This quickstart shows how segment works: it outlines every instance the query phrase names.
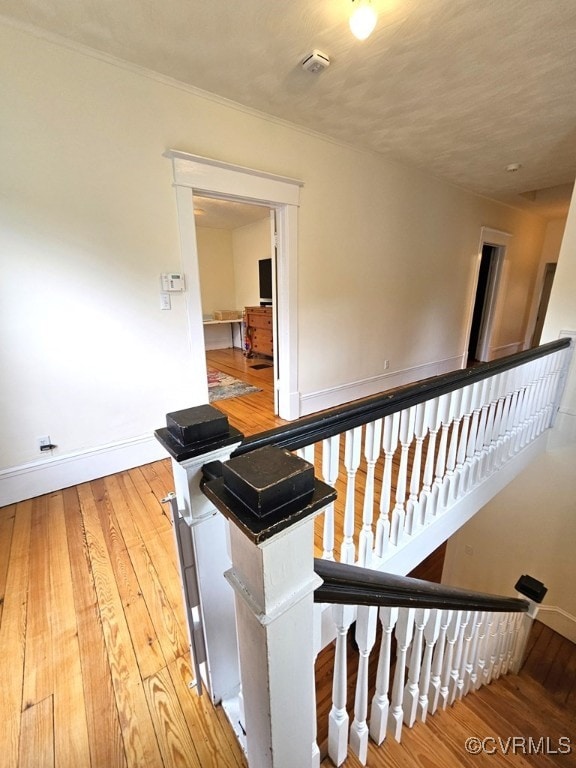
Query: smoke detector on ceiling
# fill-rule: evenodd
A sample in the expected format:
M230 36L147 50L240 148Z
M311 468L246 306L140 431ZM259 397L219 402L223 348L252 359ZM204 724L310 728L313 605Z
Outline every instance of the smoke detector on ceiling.
M303 69L313 73L319 72L327 68L330 63L329 56L316 49L304 58L301 65Z

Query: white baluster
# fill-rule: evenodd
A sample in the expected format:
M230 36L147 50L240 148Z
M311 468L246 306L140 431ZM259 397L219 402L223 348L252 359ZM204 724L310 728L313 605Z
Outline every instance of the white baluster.
M420 514L419 495L420 491L423 442L427 433L426 412L426 403L421 403L414 407L415 413L414 426L415 448L410 481L410 493L406 508L406 532L411 535L424 524Z
M414 420L415 414L414 409L410 408L400 413L400 424L399 437L401 445L400 465L398 473L396 489L396 503L392 512L390 536L392 544L397 545L401 542L405 535L405 503L407 482L408 454L414 433Z
M377 670L375 694L372 701L370 723L369 729L372 740L379 745L383 742L386 732L390 702L388 697L390 676L392 633L398 618L399 609L392 607L381 607L379 613L382 629L382 636Z
M461 700L468 692L470 688L470 680L472 672L472 647L474 635L477 628L475 624L479 623L480 612L472 612L464 633L462 652L456 697Z
M477 485L481 478L482 464L485 448L484 444L489 407L490 407L490 393L491 383L489 379L482 380L482 401L476 438L475 451L473 461L473 486Z
M345 466L347 474L346 494L344 520L344 536L341 547L341 561L350 564L355 564L355 546L354 542L355 520L355 480L361 457L361 449L362 427L357 427L346 432L345 443Z
M490 624L492 620L492 612L483 612L478 635L479 634L477 658L474 675L474 689L477 690L485 683L486 663L488 651Z
M370 567L373 548L374 536L372 529L372 523L374 511L374 482L375 466L380 454L380 448L382 436L382 419L366 424L365 435L365 457L367 466L363 510L363 523L359 538L358 565L365 567Z
M471 621L472 631L472 640L468 656L465 670L464 681L463 695L467 695L470 691L475 689L476 685L476 673L478 657L478 650L480 638L480 634L483 617L483 613L479 611L474 613L473 621Z
M353 612L350 606L334 605L332 609L337 632L336 639L332 694L332 706L329 716L328 741L328 754L333 763L337 766L341 765L347 757L348 741L349 717L347 711L347 635L353 616Z
M449 683L449 697L448 702L451 706L457 697L459 687L461 687L460 680L460 667L462 656L466 629L471 617L470 611L461 611L461 617L460 624L456 641Z
M339 459L340 435L336 435L324 440L322 446L322 475L325 482L334 488L337 481L339 472ZM334 501L326 509L324 513L323 544L323 559L334 560Z
M432 488L432 514L437 515L441 510L441 490L444 480L444 475L446 467L447 449L448 439L451 420L451 393L447 393L439 398L438 407L438 412L441 423L440 438L438 446L438 451L436 459L434 482Z
M432 664L434 655L434 651L440 635L442 612L440 609L432 609L424 630L424 637L425 645L422 663L422 669L420 678L418 706L417 709L417 717L421 722L425 722L429 706L429 693L432 675Z
M465 488L464 469L472 409L472 405L473 385L468 385L462 389L462 393L460 405L461 421L461 425L456 456L456 464L454 472L454 476L451 482L448 503L453 505L465 492Z
M446 463L446 470L442 488L441 507L446 510L455 492L456 479L455 474L460 427L463 415L463 399L464 389L459 389L451 392L450 404L450 408L452 416L452 422L450 438Z
M407 652L412 639L415 609L407 608L401 608L399 614L396 629L397 655L395 667L394 678L388 721L388 730L396 741L400 743L403 720L403 699Z
M473 383L472 388L471 405L472 413L469 428L468 442L466 448L466 456L462 476L462 486L463 492L467 492L473 487L474 461L476 449L476 444L478 436L478 427L482 403L483 381Z
M416 719L420 690L420 678L422 663L422 654L424 630L426 624L430 616L430 609L416 609L414 621L414 635L412 644L408 674L408 679L405 688L403 701L404 723L412 727Z
M439 398L434 398L426 402L426 420L428 427L428 444L425 463L423 479L423 487L420 495L421 517L424 527L430 522L432 515L432 485L434 477L434 468L437 434L440 427L441 421L439 410Z
M356 641L359 651L359 662L356 686L354 711L355 715L350 731L350 744L352 751L356 754L362 765L366 765L369 731L367 723L368 701L368 687L369 657L376 638L376 628L378 611L376 607L359 606L357 611L356 628Z
M432 714L436 713L440 697L440 692L442 681L442 674L444 663L444 656L446 644L446 635L448 627L452 619L453 613L451 610L442 610L441 614L439 635L434 652L431 675L430 685L428 695L428 711Z
M487 635L486 656L483 681L486 685L490 684L492 678L496 660L499 621L500 617L499 614L490 614L489 623L487 629Z
M377 557L383 557L389 546L390 526L389 514L391 503L391 490L393 459L398 443L400 416L398 412L385 417L383 428L383 448L385 455L384 468L380 504L380 512L376 530L376 545L375 549Z
M449 686L450 682L456 642L458 637L462 615L462 611L453 611L446 633L446 648L441 679L440 693L439 702L443 709L446 709L449 699L450 693Z

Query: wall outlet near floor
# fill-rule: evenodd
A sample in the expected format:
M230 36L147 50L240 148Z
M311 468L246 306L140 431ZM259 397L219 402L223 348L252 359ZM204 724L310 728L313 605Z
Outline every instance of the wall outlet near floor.
M56 446L51 443L50 435L46 435L38 438L38 447L41 452L45 452L50 451Z
M474 551L472 546L468 544L466 544L464 548L465 554L471 556L474 554Z
M384 360L383 365L383 369L386 370L389 368L389 360Z

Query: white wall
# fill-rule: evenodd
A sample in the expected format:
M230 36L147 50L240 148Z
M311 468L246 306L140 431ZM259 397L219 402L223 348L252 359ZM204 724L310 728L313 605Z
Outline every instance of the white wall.
M231 231L226 230L196 227L196 233L200 279L200 287L203 315L213 315L215 310L228 310L238 308L236 303L235 274L233 254L232 235Z
M264 219L236 229L232 231L233 243L233 252L236 287L236 306L242 308L259 304L259 283L258 260L271 257L271 238L270 223L268 219Z
M576 510L574 472L576 464L576 367L574 359L564 398L547 453L525 471L451 539L447 549L443 581L448 584L504 594L514 594L513 586L520 575L528 574L544 582L548 589L540 619L576 643L576 593L573 587L576 577L574 546L576 539ZM566 227L542 339L543 343L558 338L562 331L576 331L576 201L573 200ZM465 546L472 547L473 555L466 553Z
M511 232L508 315L498 339L503 346L524 338L527 309L546 226L541 219L474 196L368 152L358 151L155 76L3 26L0 30L0 72L2 95L0 202L0 313L2 435L0 465L8 471L34 461L46 462L150 436L168 411L197 404L205 394L205 380L200 387L197 362L189 354L189 334L183 296L173 296L172 311L160 311L158 274L179 268L179 234L170 162L162 155L168 147L303 180L298 228L299 389L302 399L328 389L338 392L352 382L370 382L384 373L384 360L390 360L390 371L418 377L421 372L458 366L465 348L481 225ZM51 458L38 454L36 436L49 434L58 447ZM41 491L33 484L22 489L30 495ZM128 453L109 470L129 461Z

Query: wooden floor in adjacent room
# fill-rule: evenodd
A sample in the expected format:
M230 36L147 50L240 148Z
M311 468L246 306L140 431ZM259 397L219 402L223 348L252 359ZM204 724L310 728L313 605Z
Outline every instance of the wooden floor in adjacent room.
M0 767L7 768L246 768L246 761L220 708L214 708L206 696L198 697L193 687L171 524L161 500L173 487L169 460L163 460L0 509ZM491 756L468 761L463 745L466 735L517 735L529 727L544 729L543 736L558 736L558 728L570 727L574 743L574 713L576 709L576 654L574 646L540 625L534 634L524 674L499 683L505 696L495 696L495 685L439 717L429 736L419 725L404 737L402 745L390 744L382 754L370 749L368 766L439 768L464 765L506 766ZM270 407L273 384L257 371L240 372L237 366L233 375L262 381L262 392L218 404L246 434L273 426L275 419L265 405L266 392ZM525 757L515 762L520 766L574 765L574 755L560 756L556 762ZM415 575L437 580L442 560L441 551L429 559ZM567 726L558 713L567 713L572 717Z

